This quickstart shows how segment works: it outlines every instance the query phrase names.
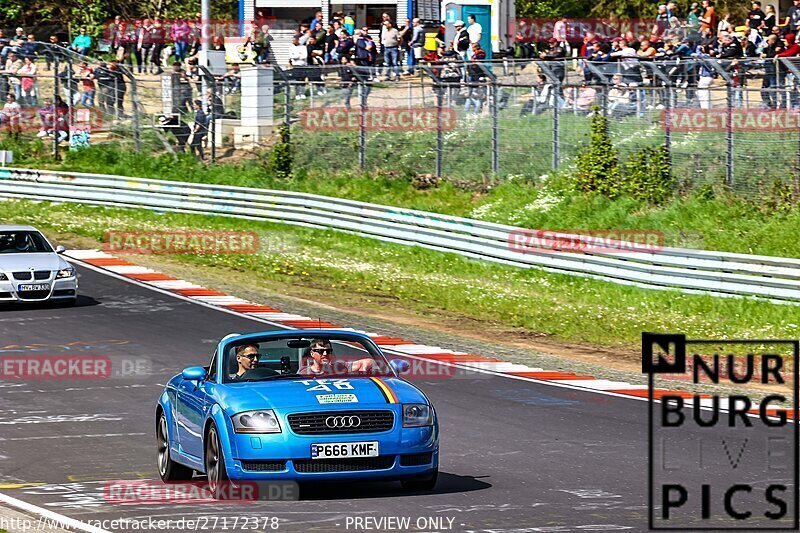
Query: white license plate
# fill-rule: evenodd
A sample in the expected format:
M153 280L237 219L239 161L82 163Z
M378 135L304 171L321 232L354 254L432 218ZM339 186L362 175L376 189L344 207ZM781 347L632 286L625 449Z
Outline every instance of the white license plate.
M377 441L370 442L333 443L317 444L311 444L311 455L312 459L347 458L375 457L379 455L379 446Z
M50 284L36 284L22 285L22 284L18 286L18 292L33 291L50 291Z

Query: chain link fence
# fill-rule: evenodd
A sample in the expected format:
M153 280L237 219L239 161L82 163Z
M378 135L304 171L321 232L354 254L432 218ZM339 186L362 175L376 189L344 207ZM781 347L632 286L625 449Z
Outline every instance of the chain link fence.
M400 76L379 67L348 65L327 66L265 67L271 75L260 80L258 95L242 97L242 72L233 67L226 73L213 74L203 67L164 67L164 74L135 76L127 66L116 65L109 74L109 65L80 56L63 48L43 44L35 61L39 71L33 75L0 73L0 98L12 93L19 95L24 111L16 122L0 111L0 125L13 134L39 137L57 152L89 135L91 143L110 141L129 143L132 149L183 151L194 145L212 159L241 157L250 148L270 149L279 138L290 143L294 168L324 171L351 170L437 177L486 184L515 175L536 176L572 167L578 154L588 145L592 117L598 113L607 117L610 136L624 161L646 147L666 146L673 174L687 187L723 182L739 191L755 193L776 178L796 178L800 164L800 58L718 60L710 58L644 61L633 58L601 63L581 60L468 62L455 58L421 62L413 74ZM88 97L83 83L82 60L94 70L94 94ZM194 134L197 99L209 120L200 135ZM64 110L47 115L47 98ZM282 137L276 134L280 125L286 126Z

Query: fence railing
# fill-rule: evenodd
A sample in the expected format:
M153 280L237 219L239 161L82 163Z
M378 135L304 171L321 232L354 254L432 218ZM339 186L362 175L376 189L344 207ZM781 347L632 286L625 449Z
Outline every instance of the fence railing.
M304 193L104 175L7 168L0 170L0 194L6 197L222 216L344 231L384 241L432 249L524 268L533 268L643 287L730 296L747 296L794 302L800 301L800 260L785 258L673 248L615 251L588 247L581 252L557 251L551 241L567 238L580 240L586 237L543 233L528 242L523 250L511 244L516 235L531 232L522 228L451 216Z

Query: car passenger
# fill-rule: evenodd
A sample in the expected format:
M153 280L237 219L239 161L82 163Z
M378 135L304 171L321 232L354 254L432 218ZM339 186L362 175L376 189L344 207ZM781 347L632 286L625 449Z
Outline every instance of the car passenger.
M307 359L297 372L301 375L345 374L362 372L363 373L369 372L373 369L374 361L371 357L340 363L336 362L331 343L326 339L315 339L311 341L309 353L310 355L310 361Z

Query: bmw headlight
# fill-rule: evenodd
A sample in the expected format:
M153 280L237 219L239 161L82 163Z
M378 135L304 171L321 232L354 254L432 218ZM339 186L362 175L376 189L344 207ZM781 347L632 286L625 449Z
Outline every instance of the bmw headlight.
M59 279L73 277L75 274L75 269L71 267L59 270L56 276L56 279Z
M7 281L8 279L7 275L3 273L0 273L0 281Z
M259 410L255 411L248 411L236 414L232 418L233 426L236 433L280 433L281 429L278 419L273 410Z
M433 410L429 405L421 404L403 404L403 427L416 427L431 426L433 423Z

